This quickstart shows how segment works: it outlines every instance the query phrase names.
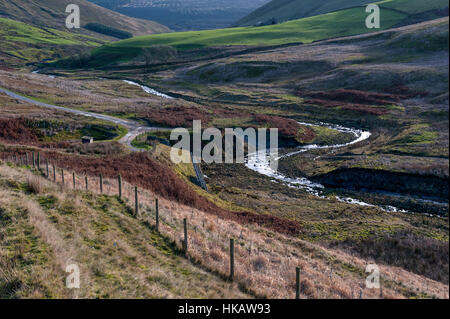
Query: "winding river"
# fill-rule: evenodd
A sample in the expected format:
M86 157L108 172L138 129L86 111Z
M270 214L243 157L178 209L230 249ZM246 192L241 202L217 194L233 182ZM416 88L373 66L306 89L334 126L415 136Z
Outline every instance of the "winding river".
M68 112L79 115L104 120L113 123L121 125L127 128L128 133L118 141L125 145L133 151L138 152L143 150L133 147L132 142L139 135L149 131L166 130L166 128L145 126L136 121L126 119L122 119L102 114L92 112L88 112L40 102L2 88L0 88L0 92L19 100L42 107ZM248 155L245 163L246 167L258 173L269 177L290 187L306 190L309 193L322 198L326 198L323 194L324 186L320 184L313 182L306 178L290 178L277 171L272 169L270 165L270 156L266 149L261 151ZM353 140L345 144L323 145L319 145L313 144L300 147L295 151L280 156L274 160L279 160L316 149L334 149L343 148L367 140L371 137L371 132L320 122L315 124L299 122L299 124L306 126L319 126L349 134L354 136ZM384 210L393 212L400 211L407 212L392 206L377 206L352 198L343 198L336 196L335 198L340 201L355 205L377 207ZM172 97L132 81L126 80L122 81L130 85L138 86L147 93L153 95L166 99L172 99ZM38 71L33 73L39 73Z
M159 92L153 89L135 82L128 80L121 80L124 82L130 85L137 86L139 87L147 93L153 95L155 95L162 98L168 99L172 99L174 98L170 96Z
M327 198L321 194L325 188L323 185L313 182L306 178L290 178L271 168L270 163L270 155L266 150L262 150L255 153L249 154L246 160L246 167L260 174L270 177L277 181L281 182L290 187L306 190L309 193L321 198ZM351 128L320 122L315 124L299 122L300 125L307 126L319 126L355 136L353 140L344 144L322 145L313 144L299 147L297 150L283 155L275 159L276 161L313 150L320 149L334 149L343 148L369 139L372 134L368 131ZM378 207L386 211L399 211L396 207L390 206L384 206L382 207L374 205L352 198L343 198L336 196L337 200L351 204L362 206Z

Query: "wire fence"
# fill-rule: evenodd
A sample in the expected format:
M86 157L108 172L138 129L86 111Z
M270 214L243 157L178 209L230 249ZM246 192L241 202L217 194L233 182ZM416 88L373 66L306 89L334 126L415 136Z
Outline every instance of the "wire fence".
M50 159L44 159L37 153L28 154L11 156L5 160L10 163L34 169L51 181L67 189L91 192L108 196L115 196L132 212L130 218L136 218L172 241L180 255L184 255L193 262L231 282L235 282L244 290L258 297L281 298L370 298L389 298L398 295L397 287L391 282L383 289L364 289L365 277L361 275L346 281L337 273L333 271L333 262L326 263L315 260L317 252L311 247L303 247L305 243L282 235L269 232L272 236L261 235L261 228L255 225L243 225L208 214L164 199L160 199L151 192L122 180L120 175L115 179L105 178L101 175L95 176L88 176L57 167Z

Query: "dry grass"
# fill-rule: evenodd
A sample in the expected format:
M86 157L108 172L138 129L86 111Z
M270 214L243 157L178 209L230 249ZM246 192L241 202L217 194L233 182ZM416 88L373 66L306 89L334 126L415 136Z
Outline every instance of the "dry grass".
M363 298L380 298L380 291L363 288L366 276L364 271L367 264L372 261L356 257L338 250L324 248L318 245L268 231L255 225L241 225L235 222L221 219L215 216L163 199L159 199L160 205L161 231L178 245L180 250L182 246L183 232L182 220L187 217L189 226L189 255L191 259L226 277L229 271L228 244L230 238L236 238L236 280L257 295L272 298L294 298L295 267L300 266L302 270L303 298L359 298L361 291ZM383 298L402 298L414 296L448 298L448 286L410 272L398 267L380 265L382 276L382 280L385 284L383 291ZM144 222L154 226L154 194L145 190L139 190L140 206L141 213L139 219ZM123 193L129 206L134 208L134 185L124 182ZM104 194L115 195L118 193L116 180L105 179ZM96 179L91 178L89 188L94 191L100 189Z
M41 178L40 178L37 176L30 173L29 173L27 177L27 183L28 187L32 193L37 194L39 194L43 192L43 187Z
M248 298L249 296L239 291L238 287L204 271L178 255L178 251L168 242L128 215L126 207L114 198L105 196L94 196L90 193L75 191L50 183L40 176L42 185L47 185L44 193L30 194L26 189L27 181L26 170L0 165L0 190L2 197L0 204L1 220L5 222L5 232L0 228L0 261L3 271L0 275L0 293L1 297L30 298L219 298ZM81 289L74 291L65 288L65 267L73 262L81 269ZM12 253L10 246L17 236L22 237L21 243ZM15 261L8 267L11 258ZM13 219L9 223L9 215Z
M190 256L197 261L226 276L228 272L228 246L229 238L236 238L236 279L257 294L271 298L294 298L295 267L300 266L302 270L302 277L306 285L309 281L312 287L301 292L303 298L351 298L358 295L365 279L364 270L368 261L337 251L325 249L319 246L273 233L256 226L243 226L233 222L222 220L195 210L172 203L164 203L160 212L163 223L162 227L163 233L167 234L181 246L182 232L182 218L188 218L189 224L189 232ZM394 267L382 267L383 280L387 285L383 292L385 297L389 296L399 298L406 297L415 293L416 288L429 294L444 298L446 294L447 286ZM379 298L379 291L363 289L363 298ZM142 202L151 205L152 194L141 194ZM213 232L208 231L208 226L212 223L216 224L217 230ZM414 285L405 285L409 288L404 289L400 286L411 280L415 281ZM142 214L141 219L154 223L153 219ZM355 268L350 272L348 265ZM390 275L396 273L395 279Z
M73 108L81 108L85 110L100 113L105 113L127 115L134 115L137 113L145 118L150 112L168 107L185 107L194 106L194 103L177 100L166 100L145 92L139 87L130 85L118 80L91 80L77 81L59 77L55 79L51 79L44 75L2 71L0 69L0 86L18 93L36 98L45 100L47 102ZM51 101L47 100L51 97Z
M357 298L362 293L363 298L380 298L431 297L448 298L448 286L410 272L398 267L380 265L384 285L382 297L380 291L364 289L366 275L364 271L366 266L371 260L356 257L336 249L328 249L321 246L270 231L252 224L244 225L209 214L160 198L161 231L181 249L183 229L182 220L187 217L189 225L189 255L191 260L226 278L229 270L228 248L229 238L236 238L236 281L255 295L273 298L293 298L295 289L295 267L300 266L302 270L302 298ZM146 190L139 189L140 214L138 219L145 224L154 225L154 206L155 194ZM123 193L126 204L134 209L134 185L123 182ZM117 180L104 179L103 193L107 195L118 195ZM99 189L98 178L90 177L88 188L96 193ZM64 190L69 193L72 186L71 172L66 172ZM79 211L83 205L74 197L69 202L73 210ZM76 176L76 189L85 189L84 176ZM116 212L117 216L122 216L124 212ZM59 174L56 181L61 181Z
M182 249L183 219L187 217L189 226L189 258L224 277L228 275L229 268L228 247L230 237L236 239L236 281L254 293L254 294L271 298L293 298L295 289L295 267L300 266L302 270L302 298L359 298L361 292L364 298L381 298L380 291L363 288L366 276L364 272L366 266L370 261L350 255L339 250L330 249L269 231L256 225L241 225L235 222L221 219L215 216L160 198L161 232L176 243L178 249ZM384 285L382 298L429 297L448 298L448 286L407 271L401 268L381 265L382 281ZM139 220L147 224L154 225L154 194L145 190L139 190L140 208ZM127 205L134 208L134 186L124 181L123 192ZM117 181L104 179L104 194L117 195ZM89 189L98 192L99 186L97 178L89 178ZM84 188L84 178L77 177L78 190ZM65 185L66 193L71 188L71 174L65 178L70 184ZM75 208L83 205L79 202L72 202L71 206ZM120 217L124 213L116 212Z
M233 211L228 207L217 206L214 201L202 196L190 187L190 182L182 178L166 166L145 153L134 153L123 156L97 157L69 156L60 152L41 152L41 158L51 158L51 164L57 164L56 178L64 185L73 185L71 173L66 170L73 170L79 174L95 175L95 180L99 181L99 175L116 179L119 174L125 179L137 186L147 189L167 199L176 201L223 218L234 220L243 224L254 223L285 234L295 235L300 232L301 226L298 222L273 216L269 214L256 214L248 210ZM0 149L0 157L9 158L12 151L12 159L20 162L26 156L23 150L18 151L13 148L8 148L3 153ZM62 167L66 169L62 179L62 169L57 167ZM104 189L110 186L106 182ZM81 184L76 181L76 188ZM85 186L83 179L81 185ZM97 190L101 188L97 186Z
M35 201L29 200L22 204L26 209L28 213L30 223L45 243L47 243L52 250L55 258L54 261L60 266L62 271L65 271L66 266L76 262L74 259L74 251L73 247L69 247L53 224L51 223L39 204Z

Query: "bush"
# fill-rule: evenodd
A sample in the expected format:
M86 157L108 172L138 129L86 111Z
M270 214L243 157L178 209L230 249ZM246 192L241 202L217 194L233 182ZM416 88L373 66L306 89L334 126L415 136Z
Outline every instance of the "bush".
M0 119L0 139L9 142L21 143L28 144L33 144L38 142L38 132L32 127L32 123L28 120L23 118L19 118L17 119Z
M90 53L81 53L62 60L58 61L53 64L57 67L64 68L80 68L87 67L89 66L91 61L91 57Z
M38 176L32 175L28 175L27 180L27 185L30 191L35 194L39 194L43 192L43 186L41 180Z
M159 45L155 45L148 48L142 49L141 56L143 57L146 67L154 63L165 63L174 59L177 57L177 50L171 46Z
M223 260L223 253L218 249L214 249L209 251L210 258L217 262L219 262Z
M172 127L191 127L194 120L201 120L203 124L210 122L211 118L205 111L198 108L191 108L175 106L176 107L170 107L158 110L158 112L152 111L146 114L145 118L151 122L161 125Z
M257 271L259 271L263 270L267 267L268 261L267 257L261 255L254 258L253 258L251 262L254 270Z
M133 35L129 32L118 29L98 23L89 23L84 26L85 29L102 34L121 39L127 39L133 37Z
M308 127L302 126L296 121L292 119L262 114L254 114L254 120L258 125L263 126L268 126L272 128L278 128L279 132L281 136L290 137L297 137L305 141L311 141L315 136L314 131Z

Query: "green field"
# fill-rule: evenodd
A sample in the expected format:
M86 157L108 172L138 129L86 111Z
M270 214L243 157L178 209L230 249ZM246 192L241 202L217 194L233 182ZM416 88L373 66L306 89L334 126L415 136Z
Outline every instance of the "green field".
M104 43L104 41L88 36L58 30L49 28L39 28L21 22L3 18L0 18L0 61L7 65L19 65L25 62L37 62L44 59L58 58L66 54L74 53L74 48L91 48L96 47Z
M245 27L214 30L184 32L144 36L117 42L100 47L93 52L93 65L102 65L106 60L110 63L130 60L138 56L143 48L159 45L167 45L175 47L178 51L183 51L208 47L214 47L240 45L251 46L262 46L279 45L291 43L310 43L318 40L365 33L376 29L366 29L365 23L366 13L363 7L344 10L312 17L291 21L277 25L258 27ZM406 13L388 9L382 9L381 14L383 18L381 28L386 29L395 25L407 17Z
M90 23L99 23L103 25L132 33L134 35L142 35L170 31L166 27L152 21L132 18L96 5L86 0L16 0L12 1L0 1L0 17L6 18L25 23L40 28L44 26L50 28L62 31L66 31L65 22L67 15L65 12L66 8L69 4L75 4L80 7L81 17L81 29L73 29L69 32L80 34L87 34L95 36L103 36L100 34L90 33L84 26Z
M336 11L369 4L376 1L364 0L335 0L331 1L327 0L273 0L253 12L236 23L235 26L253 26L259 23L267 23L273 18L280 22L309 17ZM433 10L448 7L448 1L444 0L387 0L378 3L384 7L402 11L411 14L420 13L429 10Z
M12 42L17 42L33 44L43 44L66 45L72 45L95 46L99 45L100 41L92 37L61 31L55 29L35 27L21 22L3 18L0 18L0 38L2 42L2 48L5 43L3 41Z
M253 26L259 23L265 23L274 18L279 22L283 22L291 20L304 18L332 12L372 3L374 2L370 0L335 0L331 1L327 0L273 0L254 11L236 23L235 26Z

